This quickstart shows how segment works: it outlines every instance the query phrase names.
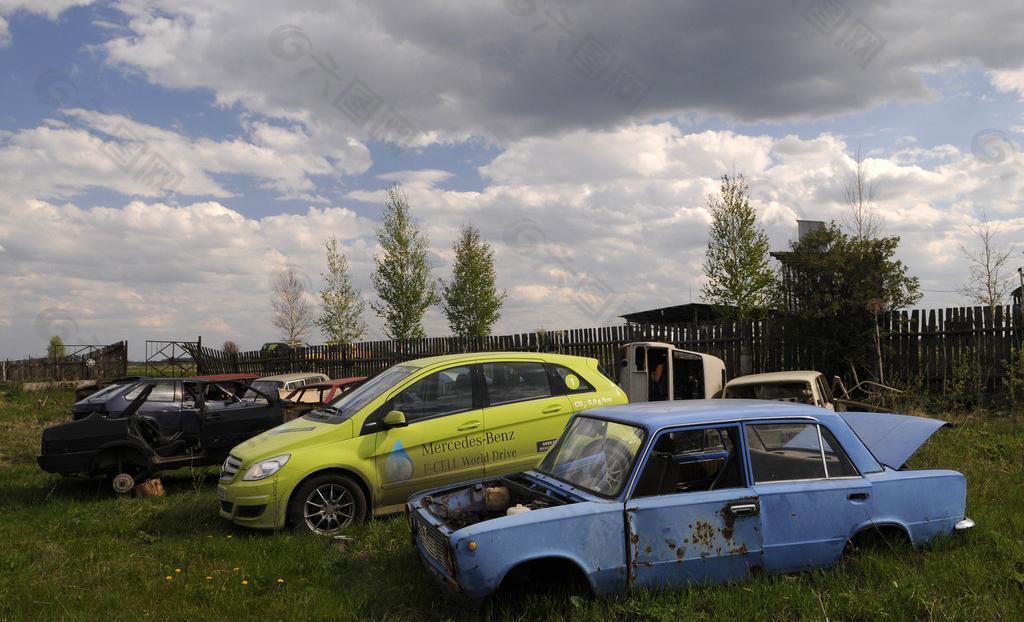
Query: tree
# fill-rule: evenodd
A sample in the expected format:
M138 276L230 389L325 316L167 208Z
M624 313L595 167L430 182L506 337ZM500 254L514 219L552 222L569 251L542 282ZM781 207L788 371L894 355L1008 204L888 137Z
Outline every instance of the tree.
M454 246L455 259L451 282L441 282L441 306L453 333L461 337L482 337L488 335L493 324L501 317L500 310L507 295L503 290L500 294L496 288L496 276L494 264L494 251L488 243L482 240L479 231L469 224L461 229L459 237Z
M388 189L382 223L377 228L377 238L384 253L374 257L376 269L371 278L380 301L371 303L371 307L384 321L384 331L390 338L401 340L425 337L422 318L427 309L437 302L436 286L430 278L431 266L428 259L428 241L411 219L407 196L397 184Z
M708 205L712 219L703 268L707 280L702 289L702 298L711 304L726 305L739 318L749 318L761 312L769 305L774 277L769 264L769 241L763 229L758 226L755 211L749 202L749 187L741 174L732 176L724 175L721 180L720 197L708 196Z
M273 294L271 301L273 312L272 317L272 324L283 332L282 338L290 345L294 347L302 344L305 338L314 325L314 309L307 299L307 292L294 266L287 266L279 271L275 276L272 284Z
M883 380L881 334L878 320L881 314L904 308L917 302L921 296L918 278L908 275L908 267L894 257L900 237L867 238L847 235L834 223L806 234L791 244L791 250L780 258L783 265L776 282L777 296L791 322L788 333L807 353L808 360L824 360L825 373L843 373L852 365L872 370Z
M59 335L53 335L50 339L47 349L47 357L52 360L63 358L66 354L66 349L62 339Z
M353 343L366 332L366 326L362 319L362 315L365 309L365 303L358 289L352 284L347 259L338 249L336 238L325 241L325 249L328 269L322 276L326 283L321 291L322 309L317 324L326 337L328 344L336 345Z
M854 171L845 189L845 194L848 211L844 218L844 223L846 228L854 238L874 239L880 236L883 222L876 208L877 188L876 184L868 180L859 145L855 154L855 164Z
M965 243L960 243L960 251L967 260L969 273L969 280L960 286L961 293L977 304L994 308L1002 303L1013 287L1013 272L1007 264L1012 259L1012 248L999 248L996 242L999 227L990 223L984 215L979 225L969 227L976 238L977 246L969 247Z
M227 354L231 355L238 354L240 350L239 346L231 340L226 340L223 344L221 350Z

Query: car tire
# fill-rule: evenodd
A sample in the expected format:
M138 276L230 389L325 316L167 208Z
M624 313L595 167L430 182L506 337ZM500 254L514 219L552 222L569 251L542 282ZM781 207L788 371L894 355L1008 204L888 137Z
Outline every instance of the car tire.
M361 487L350 477L339 474L326 474L311 478L296 489L289 503L287 516L289 523L295 532L307 532L322 535L335 535L351 525L364 522L367 517L367 504L366 497Z

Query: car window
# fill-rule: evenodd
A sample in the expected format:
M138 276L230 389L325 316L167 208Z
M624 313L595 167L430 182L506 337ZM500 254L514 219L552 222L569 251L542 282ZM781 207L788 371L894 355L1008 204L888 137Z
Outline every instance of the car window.
M721 428L688 429L661 433L655 441L636 486L633 496L640 497L741 487L745 485L739 452L739 428L735 426Z
M175 382L157 382L146 399L147 402L175 402ZM129 392L125 394L124 398L129 401L134 400L148 384L144 382L139 384Z
M564 394L576 394L596 391L595 388L584 378L579 374L572 370L564 366L558 365L551 365L555 374L555 380L556 392Z
M827 470L827 474L829 478L840 477L851 477L860 476L855 467L832 433L825 427L821 425L820 429L822 437L823 447Z
M787 381L783 382L748 383L728 386L724 397L734 399L749 399L772 400L810 404L814 402L811 385L805 381Z
M490 405L497 405L548 397L552 396L550 384L544 364L537 362L508 362L486 363L482 365Z
M554 447L545 457L537 469L541 472L577 487L605 497L614 497L620 493L627 481L645 437L645 432L641 427L587 417L576 417L570 423Z
M408 423L472 410L473 398L470 366L459 366L434 373L416 382L393 397L391 408L403 412Z
M781 424L759 424L747 425L747 439L754 479L757 483L807 479L818 479L826 477L825 465L822 459L817 426L809 423L783 423Z

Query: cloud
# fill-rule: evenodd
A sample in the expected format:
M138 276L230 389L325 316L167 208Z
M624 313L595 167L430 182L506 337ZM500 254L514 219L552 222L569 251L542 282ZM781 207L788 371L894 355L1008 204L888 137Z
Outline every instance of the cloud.
M931 74L965 63L1001 74L1024 67L1024 41L1008 25L1024 20L1024 5L997 1L880 2L694 3L648 0L625 4L566 1L504 0L470 4L438 0L414 3L385 1L210 3L172 0L126 0L117 5L126 16L128 32L105 42L107 61L167 87L210 89L222 106L238 105L261 114L323 124L362 138L374 136L408 145L463 140L478 135L507 145L519 138L580 129L600 130L628 123L692 113L749 121L821 118L869 109L888 102L920 101L936 97L925 82Z
M57 19L62 12L69 8L76 6L84 6L92 4L93 0L0 0L0 47L4 47L10 44L11 38L9 31L9 23L7 18L19 12L41 14L52 20Z
M716 192L721 174L742 171L750 183L752 201L775 249L784 249L796 232L795 219L841 220L844 210L843 197L854 163L842 140L826 133L816 137L749 135L728 131L687 132L668 123L634 124L607 131L575 131L556 138L524 138L480 168L485 184L479 191L445 189L448 173L437 169L399 171L380 176L380 190L351 192L343 201L383 202L383 189L393 181L403 181L415 217L431 240L430 257L436 278L449 275L452 245L462 224L474 224L495 247L499 286L510 292L497 333L615 324L622 312L699 300L708 223L707 194ZM71 203L7 197L0 212L0 244L5 249L0 267L0 317L12 318L12 326L0 333L3 351L30 352L45 341L34 327L35 317L52 308L44 324L63 326L82 339L143 341L158 338L191 338L200 333L213 344L229 337L247 348L278 337L269 323L270 278L276 269L289 264L299 267L311 292L319 288L324 238L337 235L350 263L355 283L370 298L376 223L345 206L311 207L304 213L251 218L212 200L177 206L157 201L128 201L124 205L83 209ZM1005 161L988 161L946 145L918 152L911 145L904 151L872 155L863 164L879 190L879 207L887 233L901 235L900 256L929 290L953 290L968 276L957 247L972 242L969 228L985 211L999 226L1006 244L1024 235L1024 162L1008 153ZM447 326L436 308L427 314L428 333L447 334ZM379 320L367 316L373 338L381 335ZM928 294L923 304L946 304L950 299ZM289 136L268 140L286 147ZM54 167L56 179L68 174Z
M312 177L362 173L372 164L368 149L357 141L329 133L315 134L298 125L279 126L256 121L245 123L245 137L215 139L190 137L133 120L125 116L78 108L64 111L63 119L50 119L40 126L0 135L0 167L9 172L7 192L28 198L69 198L90 188L103 188L131 196L162 197L169 193L217 198L232 196L233 192L218 180L219 175L235 174L252 176L260 185L286 197L309 197L317 189Z

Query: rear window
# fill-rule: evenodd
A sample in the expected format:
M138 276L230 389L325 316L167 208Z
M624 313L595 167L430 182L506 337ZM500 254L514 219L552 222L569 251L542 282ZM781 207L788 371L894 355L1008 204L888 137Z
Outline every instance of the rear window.
M583 376L573 370L561 365L550 365L554 372L554 380L557 393L570 394L575 394L591 392L596 390Z

